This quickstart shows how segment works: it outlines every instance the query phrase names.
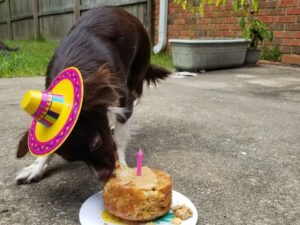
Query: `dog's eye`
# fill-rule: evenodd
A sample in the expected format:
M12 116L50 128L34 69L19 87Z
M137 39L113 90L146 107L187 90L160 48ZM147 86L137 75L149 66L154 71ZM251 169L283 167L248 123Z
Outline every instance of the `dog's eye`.
M93 138L92 137L89 144L89 148L91 152L92 152L100 148L102 144L102 139L100 135L100 133L99 135L98 133L94 135Z

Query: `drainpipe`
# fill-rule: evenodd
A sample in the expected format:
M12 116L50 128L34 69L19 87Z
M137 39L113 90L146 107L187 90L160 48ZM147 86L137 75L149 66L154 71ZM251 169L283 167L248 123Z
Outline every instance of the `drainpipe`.
M158 43L154 46L153 50L155 54L157 54L162 51L166 47L167 43L167 27L168 9L168 0L160 0L159 19L159 28L158 39Z

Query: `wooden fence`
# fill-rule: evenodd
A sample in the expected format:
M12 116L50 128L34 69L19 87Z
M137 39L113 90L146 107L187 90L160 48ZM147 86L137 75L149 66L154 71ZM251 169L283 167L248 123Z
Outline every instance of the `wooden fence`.
M97 6L110 5L116 5L120 6L138 18L148 30L151 34L151 1L147 0L0 0L0 39L33 39L41 36L48 40L61 40L67 33L75 21L88 10Z

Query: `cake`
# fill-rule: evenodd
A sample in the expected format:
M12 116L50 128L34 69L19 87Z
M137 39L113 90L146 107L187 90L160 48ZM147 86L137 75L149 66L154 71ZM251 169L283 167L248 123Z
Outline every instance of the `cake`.
M172 178L166 173L156 169L151 169L147 167L142 167L142 176L136 176L136 169L126 168L118 169L115 174L106 184L103 191L104 207L108 212L122 219L130 221L136 221L143 222L150 221L164 215L170 210L172 199Z

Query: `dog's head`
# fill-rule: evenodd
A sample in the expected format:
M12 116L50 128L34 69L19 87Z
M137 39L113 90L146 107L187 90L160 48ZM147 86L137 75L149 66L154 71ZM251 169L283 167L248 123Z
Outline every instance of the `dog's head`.
M86 162L99 179L100 180L107 180L111 175L115 167L117 157L116 148L109 125L107 114L107 108L118 105L120 94L119 96L118 86L111 75L109 71L106 67L102 67L93 75L87 77L84 81L84 98L81 112L77 122L73 130L67 140L55 152L69 161L76 161L78 160ZM21 139L18 146L17 157L19 158L24 156L28 151L27 141L28 131Z

